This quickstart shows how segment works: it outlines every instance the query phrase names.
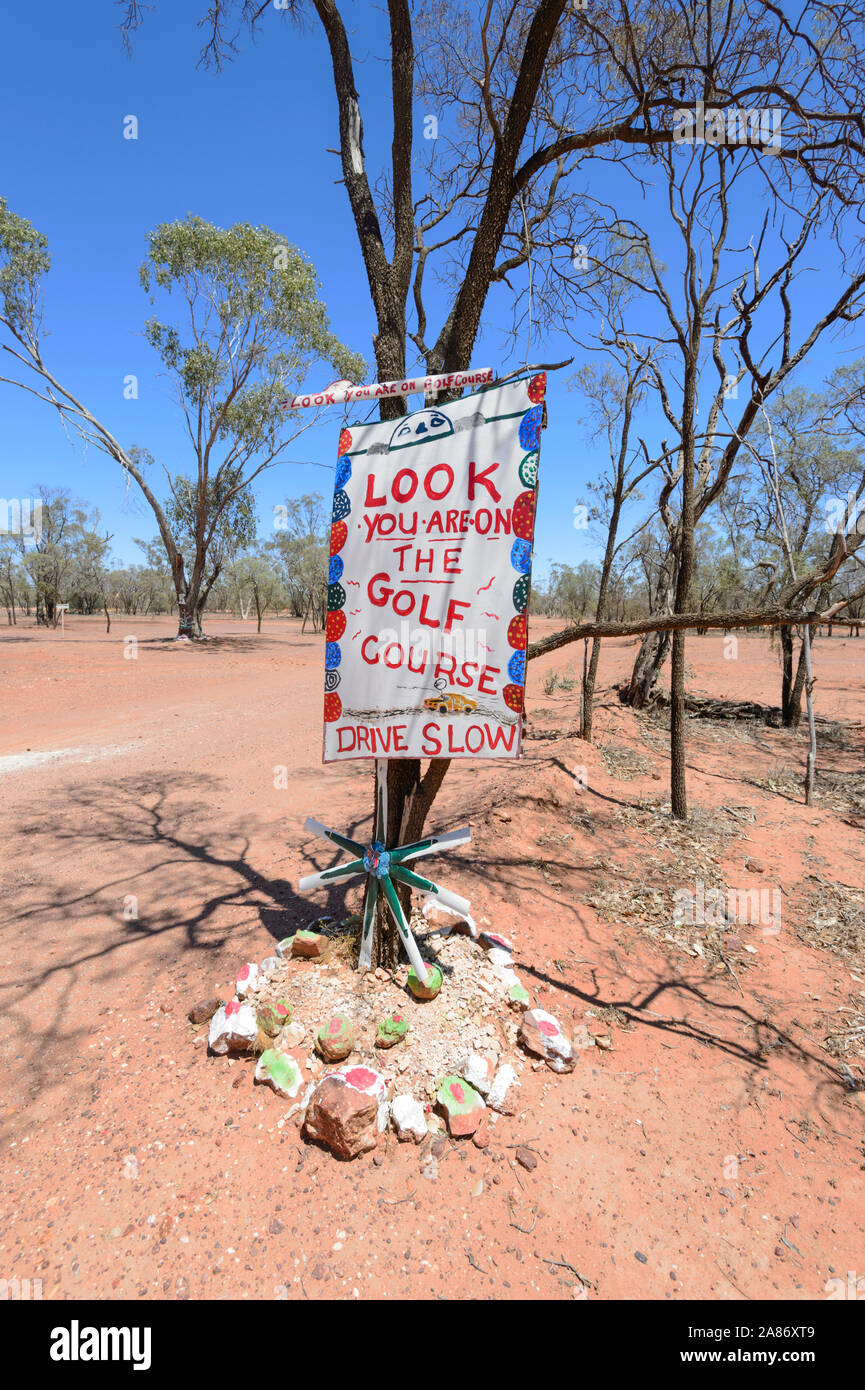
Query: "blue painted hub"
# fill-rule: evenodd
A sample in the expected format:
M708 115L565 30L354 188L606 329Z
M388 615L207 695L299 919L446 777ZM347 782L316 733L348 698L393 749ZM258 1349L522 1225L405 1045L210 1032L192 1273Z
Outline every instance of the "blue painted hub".
M379 880L388 874L390 865L390 856L382 842L374 841L364 854L363 862L365 870Z

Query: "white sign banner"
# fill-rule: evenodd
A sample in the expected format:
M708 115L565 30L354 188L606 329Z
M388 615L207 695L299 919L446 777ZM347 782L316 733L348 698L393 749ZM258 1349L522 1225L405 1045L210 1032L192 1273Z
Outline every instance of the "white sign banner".
M422 409L394 421L352 425L340 433L331 536L325 664L324 762L356 758L519 757L521 743L529 596L545 374L541 373L476 393L445 406Z
M491 367L447 374L409 378L386 382L357 385L347 382L339 382L321 392L295 396L290 403L289 409L313 407L351 402L372 401L389 396L403 397L415 393L429 394L450 389L461 389L467 386L479 386L493 381L493 372Z

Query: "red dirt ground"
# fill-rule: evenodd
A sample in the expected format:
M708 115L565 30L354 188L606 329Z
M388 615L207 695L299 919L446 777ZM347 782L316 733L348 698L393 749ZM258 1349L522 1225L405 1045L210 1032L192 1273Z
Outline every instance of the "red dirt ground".
M816 945L801 906L803 884L831 880L859 892L864 881L862 818L755 782L805 763L802 734L694 723L689 746L689 797L703 824L736 825L719 865L730 884L783 890L784 926L774 938L755 925L736 928L744 944L730 970L645 935L634 921L604 921L586 900L599 886L644 890L655 846L645 830L620 818L638 799L664 801L668 770L662 742L611 691L633 660L632 642L605 644L594 745L569 737L578 694L543 694L543 676L582 658L575 646L529 666L530 724L561 737L527 741L523 763L457 763L448 775L430 828L472 824L472 845L448 858L442 878L517 944L517 969L538 1003L575 1027L609 1005L613 1050L585 1049L570 1076L525 1067L522 1115L498 1124L484 1153L465 1141L439 1160L437 1181L424 1179L417 1148L391 1142L385 1160L342 1163L301 1142L294 1122L276 1129L286 1102L251 1082L250 1063L209 1059L185 1012L202 995L229 994L238 963L267 956L275 940L325 910L355 909L355 896L298 896L297 877L327 862L302 827L307 813L340 827L365 828L372 781L369 763L320 764L321 639L288 622L209 622L213 643L175 645L171 620L116 619L107 637L98 619L71 619L65 637L24 627L0 633L0 677L8 696L0 724L4 849L0 1267L6 1276L42 1278L45 1298L343 1298L360 1297L825 1299L850 1270L865 1275L865 1095L845 1085L826 1035L865 1012L861 958ZM778 703L778 663L764 636L740 638L738 660L724 660L721 635L689 639L692 690ZM818 713L850 722L865 718L865 641L838 637L815 644ZM821 767L862 772L862 729L821 751ZM645 772L627 780L606 770L605 742L648 759ZM533 1173L512 1163L518 1142L538 1151ZM124 659L124 638L138 635L138 658ZM854 1078L862 1079L861 1056L845 1053ZM288 768L288 790L273 786L278 767ZM586 766L587 789L574 787L576 766Z

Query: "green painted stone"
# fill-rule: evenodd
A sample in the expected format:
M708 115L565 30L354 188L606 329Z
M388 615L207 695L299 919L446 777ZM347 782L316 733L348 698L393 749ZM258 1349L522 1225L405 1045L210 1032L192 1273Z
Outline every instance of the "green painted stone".
M423 1000L430 1000L436 997L442 987L443 979L443 973L439 966L432 964L427 966L427 972L429 981L428 985L423 985L412 966L410 970L407 982L409 989L415 998Z
M297 1096L303 1083L302 1071L296 1059L290 1055L273 1049L269 1049L262 1053L256 1066L255 1081L269 1083L277 1093L287 1098L293 1099Z
M406 1035L408 1027L408 1020L399 1013L393 1013L379 1022L375 1046L387 1049L403 1041Z
M519 467L519 477L524 486L528 488L535 488L538 476L539 456L538 451L533 451L525 455Z
M295 936L293 934L284 938L277 943L276 948L277 955L281 958L289 957L292 953Z
M336 1062L344 1060L349 1056L354 1047L355 1037L352 1022L343 1014L336 1014L320 1028L316 1038L316 1048L327 1061Z
M273 1004L266 1004L258 1011L258 1022L264 1032L270 1037L275 1037L283 1027L292 1021L292 1007L285 999L279 999Z
M449 1133L454 1137L467 1136L472 1134L477 1130L486 1108L484 1100L476 1090L461 1077L453 1074L444 1077L439 1081L436 1092L436 1103L444 1113Z
M517 983L510 986L507 992L507 999L509 1004L514 1008L521 1011L528 1008L530 1001L530 997L528 992L522 984Z

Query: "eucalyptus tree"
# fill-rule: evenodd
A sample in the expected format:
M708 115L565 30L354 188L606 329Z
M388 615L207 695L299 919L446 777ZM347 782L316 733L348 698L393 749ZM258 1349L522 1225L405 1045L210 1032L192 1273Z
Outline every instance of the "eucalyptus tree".
M240 223L223 230L195 216L157 226L151 233L139 280L155 304L165 305L165 317L152 316L144 331L170 380L186 434L194 471L178 476L163 464L170 500L159 500L153 457L145 447L124 444L49 370L42 348L42 280L51 265L47 239L0 198L0 324L8 336L2 345L25 375L0 378L26 390L53 407L89 443L109 455L137 483L152 510L168 560L179 611L179 636L192 637L207 581L206 570L232 509L261 471L283 461L288 442L311 425L286 409L286 399L296 392L313 365L330 364L340 377L363 375L363 359L343 345L330 330L314 267L299 250L269 228ZM191 540L186 557L175 533L178 524ZM180 312L172 319L166 311L176 303Z

